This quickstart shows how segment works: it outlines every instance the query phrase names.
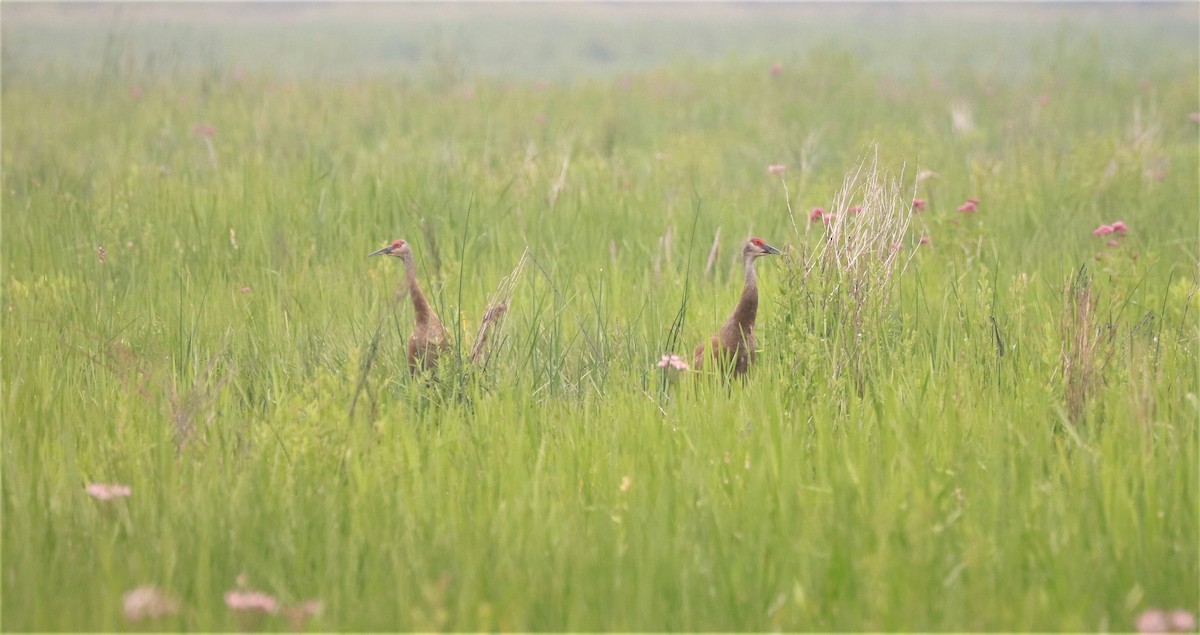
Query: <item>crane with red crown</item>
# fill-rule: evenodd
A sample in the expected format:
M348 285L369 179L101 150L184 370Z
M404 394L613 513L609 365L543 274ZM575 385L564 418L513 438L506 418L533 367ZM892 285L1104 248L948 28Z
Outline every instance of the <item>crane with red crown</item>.
M700 371L706 360L716 363L720 372L731 372L735 376L743 376L756 359L755 325L759 298L755 262L761 256L782 254L779 250L769 245L762 238L754 237L747 241L743 249L743 262L745 281L741 296L731 315L709 341L700 344L694 351L693 368Z

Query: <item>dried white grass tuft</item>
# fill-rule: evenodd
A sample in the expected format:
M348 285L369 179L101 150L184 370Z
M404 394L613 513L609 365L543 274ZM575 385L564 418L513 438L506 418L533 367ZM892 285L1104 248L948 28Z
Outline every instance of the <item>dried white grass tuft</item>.
M903 196L903 175L893 180L879 165L878 151L877 147L847 173L830 208L814 221L794 230L799 238L798 251L789 254L791 310L803 312L800 322L836 341L834 355L835 374L848 372L861 391L871 371L862 356L868 340L874 337L889 320L888 309L897 279L917 252L918 242L906 240L912 216L912 192ZM815 232L823 233L818 244L810 234Z
M856 290L888 283L898 268L902 270L916 251L910 251L908 258L901 263L901 246L911 220L911 196L903 198L901 180L889 181L887 174L880 171L878 163L878 152L876 148L868 164L866 159L845 176L841 189L835 195L831 211L832 220L825 226L826 240L815 252L814 259L824 272L835 268L846 274ZM849 211L852 206L860 207L860 211L852 215Z
M955 132L961 136L970 134L975 130L975 126L972 108L969 103L959 101L954 103L950 107L950 113L952 125Z

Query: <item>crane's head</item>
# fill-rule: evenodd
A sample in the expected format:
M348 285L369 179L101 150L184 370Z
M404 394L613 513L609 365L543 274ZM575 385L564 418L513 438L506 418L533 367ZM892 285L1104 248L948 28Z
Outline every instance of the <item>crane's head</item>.
M782 253L779 250L769 245L761 238L755 237L748 240L744 248L744 256L756 258L767 255L778 255Z
M383 255L399 257L403 257L408 254L411 254L411 248L405 240L401 239L396 239L383 248L369 254L369 256L376 256Z

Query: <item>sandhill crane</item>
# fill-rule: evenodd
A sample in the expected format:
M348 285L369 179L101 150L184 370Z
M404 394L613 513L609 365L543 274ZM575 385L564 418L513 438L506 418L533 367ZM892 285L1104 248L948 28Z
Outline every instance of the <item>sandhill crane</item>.
M404 239L397 239L386 246L368 255L371 256L387 255L400 258L404 264L407 284L414 310L415 328L407 343L407 360L412 373L435 368L439 357L449 346L444 327L421 290L416 278L413 254L410 246Z
M731 370L735 376L744 375L755 360L756 352L755 323L758 304L758 293L755 260L761 256L781 254L779 250L767 244L759 237L748 239L743 250L743 261L745 273L745 282L742 294L732 314L708 342L702 343L694 350L693 369L700 370L707 357L717 364L719 371Z

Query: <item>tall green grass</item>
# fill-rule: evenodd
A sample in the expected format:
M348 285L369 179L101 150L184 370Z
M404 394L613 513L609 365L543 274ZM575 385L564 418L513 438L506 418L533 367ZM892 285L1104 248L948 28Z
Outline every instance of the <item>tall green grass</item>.
M1147 606L1198 610L1197 190L1196 52L1146 40L1135 65L1088 46L1019 78L975 69L899 79L842 47L785 59L774 77L766 59L675 65L636 75L545 84L453 74L398 81L375 75L315 80L222 68L178 74L79 76L70 84L14 72L3 83L2 581L4 630L288 629L281 615L249 621L223 605L238 576L289 604L319 598L326 608L308 627L323 630L1125 630ZM491 294L530 249L489 369L464 383L410 379L403 352L413 316L398 291L401 263L365 255L398 236L413 243L422 285L465 349ZM728 316L742 284L735 255L751 233L788 251L760 261L759 363L743 385L697 375L665 383L654 365L679 326L676 351L685 354ZM134 625L122 617L122 594L149 583L181 599L180 614ZM825 256L831 230L865 252L857 268ZM83 491L93 481L130 484L130 498L101 503ZM1091 230L1118 219L1132 230L1111 248ZM908 223L899 241L861 230L871 224ZM817 205L836 213L833 225L808 222ZM969 196L982 200L976 215L954 211ZM718 230L720 247L710 272L704 267ZM909 213L912 196L927 200L925 212ZM787 163L782 184L765 166Z

